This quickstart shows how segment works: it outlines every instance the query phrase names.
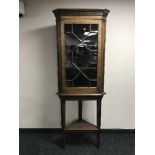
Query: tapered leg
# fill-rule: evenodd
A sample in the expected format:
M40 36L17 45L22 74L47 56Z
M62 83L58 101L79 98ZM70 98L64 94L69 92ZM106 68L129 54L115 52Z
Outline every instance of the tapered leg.
M100 131L98 131L97 134L97 142L96 147L99 148L100 148Z
M65 127L65 100L63 99L61 99L61 124L63 132L62 131L63 136L62 134L63 138L63 146L65 149L65 135L64 131Z
M82 100L79 100L79 121L83 120L82 119Z
M97 100L97 127L99 130L97 133L97 148L99 148L100 144L100 133L101 119L101 100Z

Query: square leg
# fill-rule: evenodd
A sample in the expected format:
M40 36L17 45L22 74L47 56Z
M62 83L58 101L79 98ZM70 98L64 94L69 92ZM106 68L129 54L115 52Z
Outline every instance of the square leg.
M63 148L65 148L66 144L66 135L63 131L63 136L62 134L63 140Z
M97 137L97 141L96 146L99 150L100 146L100 131L96 133L98 134L96 135Z
M100 133L101 119L101 100L99 100L101 99L97 100L97 127L99 130L97 133L97 148L101 147L100 146Z
M65 127L65 100L63 99L61 99L61 121L62 131L63 129L62 134L63 144L63 148L65 148L65 147L66 139L65 141L66 137L64 136L66 136L64 131Z

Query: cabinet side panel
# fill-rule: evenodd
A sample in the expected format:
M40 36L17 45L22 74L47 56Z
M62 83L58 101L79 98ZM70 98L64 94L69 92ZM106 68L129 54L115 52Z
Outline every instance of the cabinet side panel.
M98 42L98 55L97 70L97 89L98 93L101 92L101 89L102 85L101 87L102 79L102 39L101 41L102 37L102 23L100 19L99 25L99 29Z
M102 92L104 92L104 83L105 69L105 52L106 38L106 20L102 20L102 26L103 24L102 29L102 42L103 46L102 44L103 58L103 70L102 77L103 75L102 79L103 77L102 84Z
M104 73L105 59L105 37L106 25L106 21L104 20L102 20L101 29L101 45L100 52L101 52L100 56L99 63L101 63L100 67L99 71L100 69L99 76L99 89L100 93L103 92L104 92Z
M61 30L60 32L61 28L61 22L58 18L56 21L56 25L57 37L57 52L58 66L58 92L61 93L62 91L62 75L61 62L62 64L61 55L61 45L60 47L61 41Z
M99 32L99 47L98 52L99 50L98 63L98 83L97 88L99 93L103 93L104 91L104 72L105 56L105 25L106 21L105 20L101 20L101 22L99 30L100 34Z

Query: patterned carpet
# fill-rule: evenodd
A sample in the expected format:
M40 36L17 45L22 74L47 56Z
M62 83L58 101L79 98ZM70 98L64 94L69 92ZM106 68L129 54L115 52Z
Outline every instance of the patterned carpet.
M62 141L61 134L59 133L20 133L19 136L19 143L20 141L19 147L19 151L20 155L134 155L135 153L135 134L133 133L102 133L101 136L101 140L100 149L97 149L95 145L96 141L96 136L93 134L75 134L67 135L66 140L66 147L64 150L62 147Z

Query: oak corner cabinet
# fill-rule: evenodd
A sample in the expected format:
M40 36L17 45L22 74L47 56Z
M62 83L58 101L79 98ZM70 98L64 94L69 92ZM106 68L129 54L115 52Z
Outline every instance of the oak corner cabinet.
M106 18L110 10L104 9L54 9L53 12L56 18L57 38L57 45L58 67L58 90L57 95L59 96L61 103L61 122L63 133L63 145L65 148L65 139L66 133L72 133L74 132L79 133L84 132L95 133L97 138L96 145L99 149L100 143L100 136L101 114L101 100L105 93L104 90L104 74L105 52L105 45L106 23ZM96 100L97 110L97 118L96 125L90 123L82 118L82 102L85 100ZM65 105L67 100L76 100L79 106L78 119L74 121L70 124L66 125L65 114Z

